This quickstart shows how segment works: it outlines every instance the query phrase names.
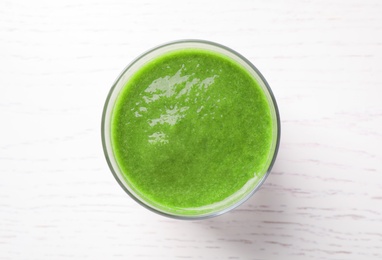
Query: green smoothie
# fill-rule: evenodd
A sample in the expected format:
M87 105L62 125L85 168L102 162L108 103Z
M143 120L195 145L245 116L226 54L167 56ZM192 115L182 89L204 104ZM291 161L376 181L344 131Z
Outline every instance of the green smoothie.
M148 62L132 75L117 97L111 117L111 140L113 152L123 177L135 194L148 204L166 212L188 215L207 213L211 210L233 204L250 192L262 178L268 169L273 152L271 147L274 133L269 103L258 82L242 65L227 57L215 52L199 49L182 49L164 54Z

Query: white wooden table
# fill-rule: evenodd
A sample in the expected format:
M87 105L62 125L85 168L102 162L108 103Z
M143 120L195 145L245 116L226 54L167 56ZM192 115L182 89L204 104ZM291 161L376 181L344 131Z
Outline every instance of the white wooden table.
M291 259L382 259L382 2L378 0L322 1L207 1L203 0L181 1L144 1L102 0L32 1L0 0L0 259ZM101 114L106 95L117 76L132 59L148 49L165 42L185 38L194 38L214 41L233 48L251 60L265 76L274 91L281 112L282 136L278 158L270 176L254 197L235 210L220 217L201 221L179 221L157 215L140 206L124 193L110 173L102 151L100 133Z

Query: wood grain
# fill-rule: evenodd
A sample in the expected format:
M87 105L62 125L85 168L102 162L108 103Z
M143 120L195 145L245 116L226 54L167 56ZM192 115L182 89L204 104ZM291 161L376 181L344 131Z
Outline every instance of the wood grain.
M382 259L382 253L382 107L382 2L377 0L321 1L170 1L119 1L18 1L2 0L0 4L0 115L1 123L0 146L0 259L277 259ZM277 99L282 119L282 137L279 155L271 175L254 197L235 210L220 217L202 221L178 221L155 215L133 202L120 188L110 173L103 155L100 138L100 121L104 100L115 78L132 59L148 49L165 42L185 38L196 38L215 41L233 48L251 60L267 78Z

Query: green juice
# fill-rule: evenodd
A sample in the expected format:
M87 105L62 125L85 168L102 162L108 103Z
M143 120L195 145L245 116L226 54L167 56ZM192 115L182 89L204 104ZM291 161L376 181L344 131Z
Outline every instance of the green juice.
M111 144L116 161L125 181L129 184L130 189L146 203L166 212L188 215L207 213L215 208L233 204L240 200L253 189L266 173L270 164L270 159L273 155L272 143L275 138L270 106L266 96L256 80L244 67L232 59L213 51L189 48L170 52L160 55L146 63L131 76L118 95L111 116Z

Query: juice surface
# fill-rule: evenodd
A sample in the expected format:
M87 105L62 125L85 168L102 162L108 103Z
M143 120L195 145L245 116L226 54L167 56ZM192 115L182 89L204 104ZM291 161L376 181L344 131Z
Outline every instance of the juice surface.
M171 212L194 212L218 205L229 199L233 202L243 196L246 190L253 188L258 180L262 178L268 168L273 134L270 108L265 95L254 78L238 63L220 54L200 49L185 49L171 52L158 57L143 66L134 74L121 91L113 108L111 130L113 151L123 176L130 185L133 191L149 203Z

